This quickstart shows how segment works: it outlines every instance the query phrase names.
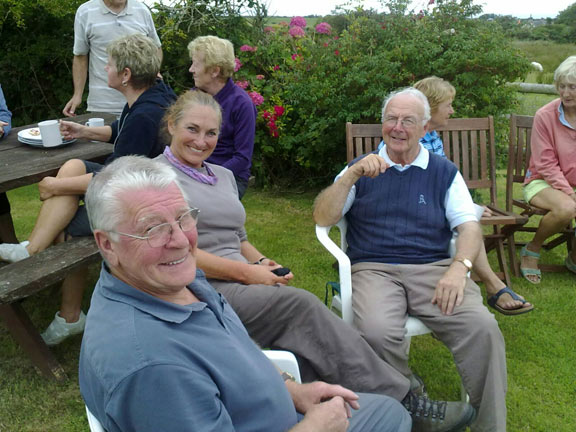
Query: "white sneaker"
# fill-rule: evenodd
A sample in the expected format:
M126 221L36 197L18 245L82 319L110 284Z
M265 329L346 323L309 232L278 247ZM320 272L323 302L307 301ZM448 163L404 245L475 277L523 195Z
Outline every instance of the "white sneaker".
M29 243L28 241L24 241L19 244L12 244L8 243L0 244L0 260L12 263L22 260L30 256L26 248Z
M50 346L56 345L60 343L70 336L84 332L84 330L86 319L86 315L81 311L78 321L71 323L67 323L65 319L60 316L59 312L56 313L54 319L48 327L45 332L41 335L45 343Z

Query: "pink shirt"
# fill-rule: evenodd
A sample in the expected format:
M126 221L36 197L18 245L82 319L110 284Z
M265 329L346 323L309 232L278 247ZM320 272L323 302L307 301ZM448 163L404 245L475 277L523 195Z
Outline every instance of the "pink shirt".
M561 99L556 99L539 109L535 115L531 139L531 156L524 184L528 184L531 180L540 179L545 181L552 187L569 195L573 194L576 186L576 130L561 123L559 109Z

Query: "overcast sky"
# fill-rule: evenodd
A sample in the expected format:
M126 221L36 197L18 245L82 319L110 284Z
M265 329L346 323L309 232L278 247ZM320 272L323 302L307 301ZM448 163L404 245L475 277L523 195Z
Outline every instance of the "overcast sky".
M565 9L576 1L575 0L475 0L476 4L483 5L483 9L484 13L492 13L502 15L511 15L522 18L527 18L531 16L534 18L556 17L560 11ZM338 5L345 3L345 0L262 0L268 7L269 15L288 16L303 15L328 15ZM416 10L424 9L430 0L415 0L411 3ZM373 7L379 10L381 9L379 1L371 0L360 1L367 7Z

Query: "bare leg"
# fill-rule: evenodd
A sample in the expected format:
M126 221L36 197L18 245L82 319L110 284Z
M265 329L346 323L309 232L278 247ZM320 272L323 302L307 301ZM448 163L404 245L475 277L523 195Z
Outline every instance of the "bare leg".
M86 282L88 269L84 267L68 275L64 280L62 284L62 300L60 310L60 316L66 320L69 323L77 322L80 316L82 299Z
M78 208L79 196L75 195L58 195L47 199L43 203L34 228L29 238L29 244L26 248L31 256L48 248L64 230L74 216ZM86 174L85 166L83 162L79 160L70 160L63 165L58 173L57 178L72 177L78 176Z
M526 247L530 251L539 253L544 242L551 236L561 231L572 219L576 217L576 203L571 197L560 191L550 187L542 190L531 199L530 204L531 204L550 211L544 216L543 216L533 239ZM525 268L538 269L538 258L529 256L524 256L521 260L521 268ZM535 275L527 275L532 280L539 281L539 276ZM576 252L573 248L571 255L572 259L576 260Z
M486 251L483 243L481 243L478 255L474 263L474 271L480 278L485 285L487 296L488 298L494 295L506 286L504 282L494 273L488 261ZM516 309L522 307L530 307L531 303L523 303L520 301L514 299L508 294L506 293L501 295L497 302L500 307L506 309Z

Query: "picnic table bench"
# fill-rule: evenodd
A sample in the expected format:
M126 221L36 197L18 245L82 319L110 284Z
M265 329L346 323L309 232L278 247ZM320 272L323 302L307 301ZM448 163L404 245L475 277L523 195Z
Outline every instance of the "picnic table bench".
M21 261L0 267L0 313L13 337L27 353L42 373L57 380L62 380L66 378L65 372L45 344L20 303L20 301L59 282L69 273L79 268L100 260L98 249L92 237L80 237L51 247L40 253Z

